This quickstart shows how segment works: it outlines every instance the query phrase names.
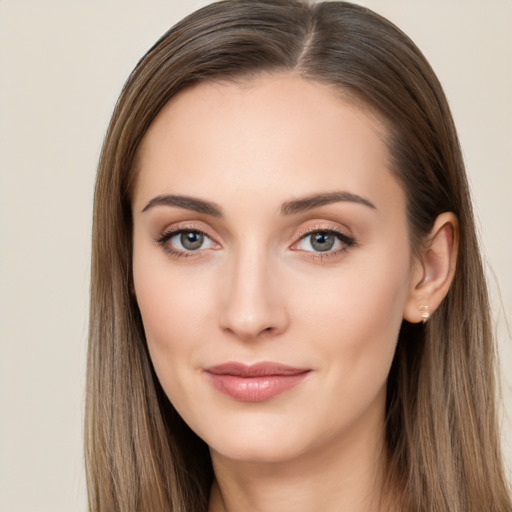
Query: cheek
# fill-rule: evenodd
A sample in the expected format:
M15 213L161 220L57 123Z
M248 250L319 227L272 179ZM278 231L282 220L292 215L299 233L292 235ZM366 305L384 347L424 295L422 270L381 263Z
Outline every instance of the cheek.
M202 300L194 291L194 287L187 286L175 277L171 278L153 270L146 269L134 280L138 303L142 318L150 358L159 382L168 398L178 412L185 417L189 416L188 412L197 407L195 397L201 396L199 385L200 364L195 358L201 343L201 319L208 313L200 309L210 302Z
M407 245L400 258L392 252L381 251L357 265L348 265L332 275L317 287L307 300L296 305L303 331L309 333L309 338L316 340L316 349L322 353L322 359L329 361L328 371L333 387L355 401L349 405L355 410L365 402L370 401L386 382L395 350L409 288L409 261Z
M160 274L154 279L148 275L152 271L145 271L139 282L135 281L136 298L139 306L148 340L165 343L171 337L179 340L185 335L190 334L197 326L193 319L199 303L193 293L185 287L181 290L176 280L168 280Z
M203 286L199 286L195 280L191 282L188 275L169 265L161 255L156 258L151 254L146 258L142 250L140 255L136 250L134 254L133 270L135 294L142 318L151 359L162 385L166 391L180 386L180 375L184 368L195 366L193 359L194 349L200 345L201 338L200 334L204 329L204 324L212 315L211 300L207 300L209 287L202 278Z
M299 317L318 326L337 326L341 337L353 339L359 333L371 331L379 332L396 331L402 320L404 306L408 295L409 285L410 264L408 246L397 250L376 248L363 257L358 255L339 268L327 273L317 274L315 283L309 282L310 278L305 275L301 288L308 290L307 294L295 295L298 299L292 308L300 310Z

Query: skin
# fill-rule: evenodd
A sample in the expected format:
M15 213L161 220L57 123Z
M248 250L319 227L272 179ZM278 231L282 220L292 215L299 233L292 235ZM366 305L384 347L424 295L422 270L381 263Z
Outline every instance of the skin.
M405 193L389 169L384 127L375 117L335 95L329 87L288 74L264 75L243 83L203 83L183 90L162 109L144 137L137 155L137 177L133 200L134 235L133 264L134 289L143 320L149 350L158 378L173 405L192 429L210 446L216 479L212 489L210 511L376 511L382 480L382 457L386 382L402 320L421 321L420 304L429 304L432 312L445 294L453 272L457 222L450 213L440 217L434 226L431 243L420 261L412 255L407 227ZM271 361L311 370L299 385L269 400L254 402L237 401L213 388L203 368L229 361L249 363ZM283 204L300 198L342 191L361 197L375 207L351 200L338 201L294 213L283 214ZM197 198L216 204L223 216L191 210L189 205L151 204L151 199L168 194ZM185 250L179 233L161 240L170 230L204 231L204 243L196 250ZM309 232L341 232L330 251L315 251Z

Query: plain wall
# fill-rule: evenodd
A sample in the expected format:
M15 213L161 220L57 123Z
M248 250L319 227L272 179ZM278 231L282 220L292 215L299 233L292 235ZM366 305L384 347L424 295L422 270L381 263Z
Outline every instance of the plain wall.
M0 0L0 509L12 512L62 512L87 510L82 448L82 435L92 197L95 169L104 132L121 86L141 55L179 18L208 2L184 0L86 0ZM465 156L490 277L502 360L505 429L503 434L508 463L512 467L512 346L506 323L512 321L512 171L512 2L508 0L438 0L430 1L370 0L361 2L393 20L420 46L441 79L453 110ZM503 300L500 306L498 282Z

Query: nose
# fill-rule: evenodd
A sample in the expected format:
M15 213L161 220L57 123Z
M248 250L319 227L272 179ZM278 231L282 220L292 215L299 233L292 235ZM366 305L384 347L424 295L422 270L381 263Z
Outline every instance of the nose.
M220 325L222 330L231 334L242 340L252 340L269 336L275 336L284 332L288 326L289 318L285 302L284 290L280 287L279 272L276 264L272 264L266 256L260 251L247 251L235 258L235 263L231 262L230 269L223 278L224 283L221 302Z

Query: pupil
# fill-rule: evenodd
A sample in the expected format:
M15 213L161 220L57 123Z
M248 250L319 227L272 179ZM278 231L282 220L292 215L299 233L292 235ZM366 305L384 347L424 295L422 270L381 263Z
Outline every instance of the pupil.
M202 246L204 238L203 234L196 232L183 232L180 237L180 241L183 247L188 250L197 250Z
M318 232L311 236L311 244L314 249L321 252L330 250L334 245L335 239L331 234L327 233Z

